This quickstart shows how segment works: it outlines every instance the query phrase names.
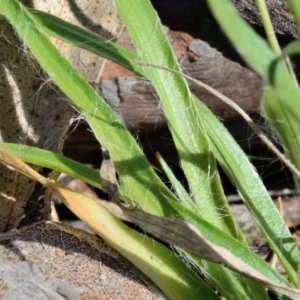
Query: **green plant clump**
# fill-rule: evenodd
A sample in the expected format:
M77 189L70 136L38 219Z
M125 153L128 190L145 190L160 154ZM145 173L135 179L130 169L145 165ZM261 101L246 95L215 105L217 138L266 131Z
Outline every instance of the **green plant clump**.
M272 290L278 297L299 299L298 282L299 250L261 180L246 156L222 124L203 103L190 92L185 78L179 75L180 67L168 42L160 21L149 0L115 0L116 6L136 48L137 55L111 42L48 14L26 8L16 0L0 0L0 9L18 33L47 74L68 97L85 118L102 147L108 150L117 172L121 178L118 193L121 200L138 208L158 218L154 219L160 231L156 236L168 238L174 230L179 239L165 241L174 245L180 256L158 242L135 232L105 210L101 205L91 213L86 206L87 217L74 209L75 214L82 218L101 236L153 280L170 299L217 299L220 295L227 299L270 299L266 289ZM86 49L115 62L143 77L153 85L165 113L188 185L188 192L175 177L160 155L158 160L173 186L171 191L158 177L137 143L111 108L59 53L49 40L48 35ZM300 147L298 135L300 120L300 93L294 78L282 58L298 52L298 43L279 54L273 39L270 48L237 13L229 0L208 0L211 11L223 30L245 62L263 79L266 92L262 104L263 111L270 124L276 131L283 145L287 158L300 170L299 158ZM270 246L285 270L287 278L274 270L248 247L227 203L217 169L217 161L230 178ZM0 145L0 149L20 158L25 162L53 169L80 179L96 187L101 188L99 173L62 156L45 150L4 143ZM300 4L290 0L291 8L299 21ZM101 230L102 222L112 229L110 236ZM270 37L274 38L271 26L266 26ZM176 72L152 66L152 63ZM295 177L295 185L299 187L299 178ZM155 235L156 231L152 227L148 230ZM163 228L162 224L174 224Z

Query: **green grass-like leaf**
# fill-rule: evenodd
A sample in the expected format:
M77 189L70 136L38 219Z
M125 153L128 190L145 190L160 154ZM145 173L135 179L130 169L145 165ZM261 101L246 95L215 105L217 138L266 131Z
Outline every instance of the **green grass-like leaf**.
M65 173L71 176L81 173L75 178L79 178L87 182L96 187L99 187L99 173L78 163L60 155L44 150L23 145L21 145L2 143L4 144L0 144L0 149L4 150L20 158L24 161L32 164L36 164L40 166L53 168L54 170ZM235 255L260 272L269 279L279 284L287 285L287 282L259 257L246 247L246 245L237 241L204 220L198 218L195 213L190 212L185 214L186 219L191 223L199 228L203 235L210 241L231 251ZM222 271L220 274L220 269L217 269L218 265L215 265L217 276L217 270L219 273L219 277L224 275ZM180 204L175 203L174 206L180 210Z
M198 212L177 202L175 197L156 175L135 141L111 109L58 53L43 32L59 36L62 26L68 28L67 23L54 23L52 17L41 14L38 21L36 11L32 15L18 3L13 0L8 3L0 0L0 6L45 70L85 116L97 138L109 151L123 182L119 190L124 200L137 202L144 210L155 214L182 218L196 226L209 240L226 248L273 281L285 285L289 284L245 246L230 236L242 238L228 209L216 169L215 156L231 178L260 227L285 267L291 279L295 282L297 264L299 255L292 238L260 180L247 158L223 126L203 104L190 93L184 80L177 75L151 68L135 66L132 61L138 59L135 55L110 42L105 49L105 43L100 41L101 47L93 35L86 38L84 30L78 34L74 26L65 35L61 33L61 38L77 45L87 45L89 50L111 59L132 70L134 69L152 82L162 102L185 173L189 183L190 190L198 208ZM159 21L148 1L130 1L117 1L118 7L140 55L139 59L146 62L159 64L179 70L179 66L166 40L166 36L159 25ZM204 271L215 283L224 296L241 299L251 295L258 299L267 297L264 289L250 281L236 275L220 266L213 264L209 265L191 255L190 259ZM81 179L98 185L98 175L60 157L53 158L55 154L50 154L53 160L52 168L74 173L81 172ZM41 150L34 149L35 154L27 161L41 165L46 164L45 158L37 153ZM20 146L15 153L26 160L33 152ZM277 88L277 83L281 82L276 76L269 81ZM266 50L264 55L271 59L272 55ZM5 148L14 151L13 146L7 144ZM67 85L71 78L73 84Z
M298 102L300 94L299 91L282 61L276 65L276 72L272 67L276 57L267 45L241 17L237 13L230 2L226 0L209 0L208 2L215 17L230 40L244 59L262 78L273 90L273 92L279 102L281 111L293 116L294 120L299 120L300 112L300 107L294 104ZM225 169L237 186L239 191L256 222L257 222L272 248L278 256L293 283L297 284L297 266L299 259L299 251L295 245L293 239L270 199L261 183L259 183L258 176L246 163L239 160L244 155L235 151L235 159L231 158L231 163L241 170L238 173L237 169L233 169L225 162L228 158L223 155L228 151L232 151L232 147L228 148L224 142L221 146L219 142L218 149L219 154L217 157ZM298 129L295 127L284 133L294 139L296 149L299 149L299 141L295 140L295 133ZM226 144L230 145L230 136ZM212 143L218 139L212 138ZM211 137L216 133L211 132Z

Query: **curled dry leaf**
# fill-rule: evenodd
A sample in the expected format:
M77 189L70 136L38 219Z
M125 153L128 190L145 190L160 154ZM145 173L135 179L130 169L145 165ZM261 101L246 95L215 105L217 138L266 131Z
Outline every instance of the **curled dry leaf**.
M8 22L1 15L0 20L1 33L0 42L1 53L0 64L0 75L1 79L0 96L1 105L0 118L0 142L18 143L42 148L60 153L64 142L64 136L68 129L75 112L71 109L66 97L50 82L49 78L34 59L27 48L17 36ZM45 213L45 200L41 196L44 192L39 185L6 166L0 166L0 232L4 231L42 219ZM91 30L109 39L114 39L121 30L121 23L112 0L93 1L81 0L40 1L36 0L23 0L24 4L53 14L75 24ZM103 59L85 51L52 39L56 46L78 71L89 81L97 81L103 65ZM34 168L46 176L50 171Z

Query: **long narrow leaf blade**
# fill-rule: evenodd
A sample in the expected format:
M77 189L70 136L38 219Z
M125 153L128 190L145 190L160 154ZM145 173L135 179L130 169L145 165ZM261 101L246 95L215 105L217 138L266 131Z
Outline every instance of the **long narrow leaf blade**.
M100 204L94 200L75 192L44 177L31 168L19 159L0 150L0 162L10 166L27 176L39 182L51 190L57 196L82 220L86 223L97 233L125 257L141 270L159 286L166 294L171 299L182 299L186 297L191 297L191 299L197 299L203 295L209 299L218 299L214 291L203 281L189 268L170 250L161 244L146 236L130 228L115 217Z
M274 282L283 285L288 286L288 282L278 274L267 264L249 249L246 245L239 242L204 220L198 218L193 212L186 212L184 215L186 220L189 220L191 224L197 227L205 237L208 240L218 245L227 249L236 256L243 260L246 263ZM52 153L48 151L23 145L7 144L0 144L0 150L4 150L9 153L31 164L36 164L40 166L53 168L54 170L65 173L72 176L76 173L78 163L75 162L58 154ZM99 180L99 173L84 166L77 170L84 171L80 176L81 179L88 182L89 178L92 178L91 184L95 185L95 182ZM180 204L175 202L173 205L179 211L183 210ZM220 278L222 278L223 273L219 272ZM216 268L216 272L221 270ZM98 187L98 183L94 186ZM220 267L217 264L216 267Z
M162 194L169 199L176 199L170 191L161 181L157 176L133 137L126 129L115 112L109 106L98 94L76 71L60 54L47 37L41 30L36 28L41 24L36 24L30 13L17 1L13 0L8 3L5 1L0 1L0 7L23 39L43 68L62 91L70 98L85 117L97 138L109 151L123 182L121 189L128 190L124 193L131 195L131 199L135 201L141 201L145 210L161 215L167 212L171 214L175 212L169 204L163 199Z
M32 9L28 9L37 22L38 27L47 34L80 48L87 50L116 63L138 74L138 67L131 62L137 58L136 55L128 50L111 41L107 40L96 34L83 28L74 25L52 15L44 12Z
M196 106L197 100L191 96L186 82L180 77L171 73L167 73L155 68L145 69L145 74L154 86L164 109L181 162L184 171L192 194L195 201L201 210L201 214L205 219L210 220L218 227L238 238L240 238L238 227L233 220L228 207L220 182L216 167L215 159L210 150L206 132L201 119L197 113ZM159 20L157 16L154 12L149 1L137 1L133 0L127 1L116 0L117 7L140 57L143 62L152 64L154 63L179 70L179 65L174 55L170 46L167 42L167 37L159 24ZM251 290L250 283L247 287L254 295L259 289L260 293L264 293L263 289L257 287ZM228 280L247 281L245 278L233 278L233 274L227 274L231 278ZM250 292L240 288L240 296L236 299L245 297L244 293ZM224 287L229 285L224 275ZM226 288L222 289L226 294ZM209 270L209 263L207 267Z
M215 154L222 165L233 181L255 220L272 248L278 256L293 283L297 284L297 267L299 259L299 251L295 244L291 235L259 179L257 174L248 161L240 149L236 145L231 143L233 138L228 135L225 139L225 135L218 130L222 130L218 123L218 128L209 131ZM226 0L209 0L208 2L214 15L228 37L245 60L273 89L283 107L291 113L296 119L300 120L300 108L295 106L300 97L300 93L284 65L282 63L278 64L275 74L272 71L271 67L276 59L275 55L266 44L242 18L238 14L231 3ZM204 116L208 126L214 126L212 120L205 114ZM228 157L223 154L227 151L233 153L234 157Z

